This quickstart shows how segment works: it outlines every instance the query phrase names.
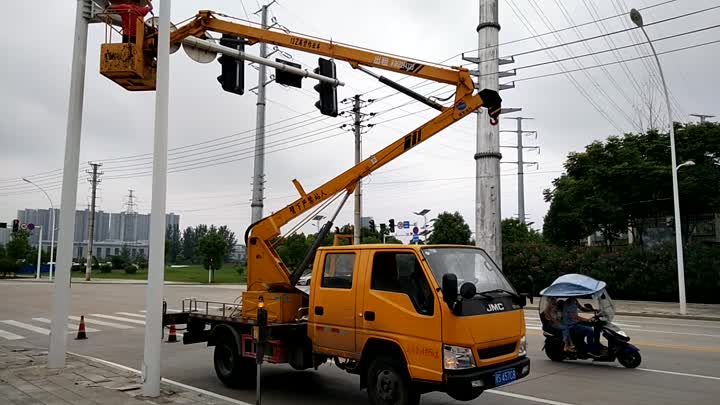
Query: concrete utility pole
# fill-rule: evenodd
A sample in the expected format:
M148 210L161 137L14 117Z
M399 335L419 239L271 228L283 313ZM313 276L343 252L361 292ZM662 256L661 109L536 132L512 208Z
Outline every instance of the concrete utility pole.
M77 0L75 24L73 40L73 52L71 69L68 117L67 125L59 226L58 255L52 302L52 318L47 367L52 368L65 368L67 327L70 274L75 225L75 211L77 200L77 189L79 173L79 160L84 91L84 86L88 29L91 16L91 0Z
M251 208L251 224L259 221L263 216L264 169L265 139L265 115L266 97L265 93L266 81L266 65L260 64L258 68L259 73L258 86L258 90L256 120L256 136L253 184ZM261 23L263 29L268 29L268 5L262 5L262 11ZM265 43L261 41L260 46L260 58L267 58L267 47Z
M690 114L690 116L700 117L700 123L705 123L707 118L711 118L715 117L714 115L696 114Z
M87 281L91 280L92 260L93 255L92 253L94 238L95 219L96 201L96 195L97 185L100 181L98 177L104 173L98 173L98 168L103 164L95 163L89 163L93 170L86 172L91 175L90 181L92 185L91 198L90 216L88 228L88 242L87 247L88 251L86 255L86 273L85 280Z
M524 193L524 166L527 164L537 164L537 162L528 162L524 160L523 153L524 149L540 149L536 146L523 146L523 135L528 134L536 134L536 131L523 131L522 126L522 121L532 119L534 118L522 117L513 117L507 119L513 119L517 121L517 128L515 131L509 130L503 130L499 132L513 132L517 134L517 146L503 146L501 147L516 148L518 157L516 162L502 162L505 163L516 163L518 172L518 217L522 224L526 223Z
M477 151L475 155L476 165L476 245L484 248L493 260L502 268L502 246L500 221L501 217L500 188L500 161L501 157L499 139L499 128L490 124L488 114L477 114ZM478 49L478 88L499 91L499 66L498 39L500 27L498 20L498 0L479 0Z
M356 165L360 163L362 158L361 155L361 132L360 95L354 95L354 124L355 146L355 163ZM361 207L362 203L361 182L359 180L355 190L354 222L354 233L353 238L354 244L360 244L361 240L361 230L362 224L361 215L362 211Z
M146 323L144 339L144 351L142 375L143 379L143 395L156 398L160 393L161 369L160 365L161 355L163 292L165 261L165 246L168 146L169 94L169 54L171 0L160 0L157 63L155 110L155 132L154 136L151 214L149 238L149 255L148 278L146 293Z

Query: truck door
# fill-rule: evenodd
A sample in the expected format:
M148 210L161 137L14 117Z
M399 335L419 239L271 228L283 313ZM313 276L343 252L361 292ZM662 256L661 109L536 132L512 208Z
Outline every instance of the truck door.
M440 308L438 300L414 251L404 251L375 251L370 259L370 269L369 280L364 283L364 299L362 303L362 321L361 334L358 338L358 344L363 345L368 338L390 339L400 344L407 360L411 377L436 381L442 378L442 353Z
M357 281L355 276L358 256L355 252L324 252L321 262L323 267L320 279L312 281L313 292L311 298L309 313L309 334L317 351L329 353L345 352L347 357L355 357L348 354L355 352L355 297Z

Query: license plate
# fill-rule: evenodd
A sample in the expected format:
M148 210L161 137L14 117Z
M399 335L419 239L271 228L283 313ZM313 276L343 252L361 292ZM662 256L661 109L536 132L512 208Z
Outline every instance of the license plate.
M516 380L516 373L515 369L508 369L499 371L494 374L495 380L495 385L498 386L506 384Z

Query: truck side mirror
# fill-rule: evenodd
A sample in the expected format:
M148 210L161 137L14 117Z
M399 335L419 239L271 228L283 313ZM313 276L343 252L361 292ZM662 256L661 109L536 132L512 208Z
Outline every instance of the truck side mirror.
M442 280L442 287L443 299L449 306L452 310L457 299L458 291L457 275L448 273L443 275Z

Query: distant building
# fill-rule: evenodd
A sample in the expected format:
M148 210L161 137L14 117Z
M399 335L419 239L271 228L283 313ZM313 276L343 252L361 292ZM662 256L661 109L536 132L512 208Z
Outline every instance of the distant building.
M136 254L144 257L148 257L150 220L150 214L128 213L110 213L102 211L96 211L95 215L94 242L94 255L99 259L119 254L124 244ZM43 247L49 247L51 239L50 225L52 218L52 211L48 209L25 209L17 211L17 218L22 223L26 224L30 223L43 228ZM75 219L74 242L73 256L78 257L84 257L86 253L90 215L90 210L76 210ZM170 212L166 217L166 225L180 226L180 216ZM59 230L59 222L60 210L55 208L55 239L57 244ZM38 246L39 231L33 231L30 240L31 245ZM4 236L0 228L0 243L4 244L3 240Z

